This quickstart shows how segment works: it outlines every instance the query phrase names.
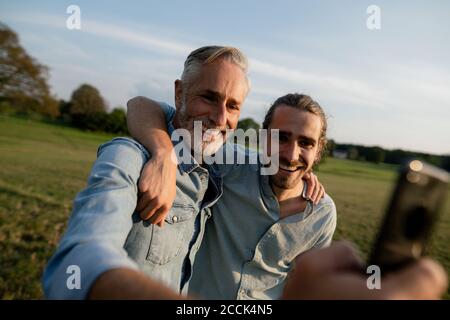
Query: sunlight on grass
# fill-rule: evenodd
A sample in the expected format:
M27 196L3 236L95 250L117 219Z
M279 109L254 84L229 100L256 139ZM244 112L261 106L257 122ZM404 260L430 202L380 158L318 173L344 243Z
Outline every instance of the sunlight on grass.
M74 197L84 186L99 145L111 139L111 135L83 132L71 128L29 120L0 116L0 229L0 299L43 299L40 281L45 264L53 252L65 228ZM338 223L335 239L348 239L356 243L364 257L368 254L395 180L397 167L383 164L378 165L361 162L332 159L328 158L319 168L317 174L336 204L338 211ZM431 252L450 272L450 201L448 197L434 237Z

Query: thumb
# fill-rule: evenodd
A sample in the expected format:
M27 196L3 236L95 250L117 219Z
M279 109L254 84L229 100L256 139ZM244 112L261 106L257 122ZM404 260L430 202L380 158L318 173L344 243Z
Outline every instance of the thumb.
M310 180L311 178L311 174L309 171L307 172L303 175L303 180Z
M441 265L434 261L428 258L423 258L411 265L399 271L388 274L382 281L382 285L386 289L385 293L395 299L439 299L447 288L448 284L447 274Z
M303 268L308 268L309 272L317 273L318 272L322 273L328 271L345 270L362 271L364 267L364 264L357 251L351 243L347 241L340 241L332 244L330 247L322 249L312 250L298 256L296 260L296 267Z

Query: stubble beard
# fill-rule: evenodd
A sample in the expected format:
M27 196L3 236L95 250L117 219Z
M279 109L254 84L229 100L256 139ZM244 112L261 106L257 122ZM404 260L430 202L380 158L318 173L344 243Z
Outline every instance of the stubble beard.
M227 137L226 132L225 134L221 131L226 131L222 128L218 128L209 124L211 123L206 119L197 119L190 117L186 115L186 107L184 103L183 103L179 111L179 118L178 120L180 129L181 127L189 131L191 138L191 149L196 157L202 158L206 156L211 156L216 153L225 142ZM197 140L194 133L194 121L202 121L202 135Z

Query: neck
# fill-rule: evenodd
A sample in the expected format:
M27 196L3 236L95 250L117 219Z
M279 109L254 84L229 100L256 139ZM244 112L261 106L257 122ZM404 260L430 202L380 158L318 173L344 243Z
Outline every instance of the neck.
M286 189L280 188L272 184L272 189L277 199L280 203L283 201L290 200L288 199L296 198L301 195L301 194L303 190L304 184L303 180L300 180L300 181L295 187L290 189Z
M204 167L203 158L203 156L201 155L199 156L195 154L193 148L192 150L192 146L186 144L187 142L187 140L183 139L184 140L180 143L184 143L184 146L188 148L193 159L195 159L200 165L200 166ZM172 123L175 130L178 129L182 128L180 124L179 113L178 111L177 111L174 116L173 121ZM183 149L183 153L186 150L188 149ZM193 137L190 138L193 139Z
M305 210L306 206L306 201L300 196L303 190L304 183L302 179L295 188L291 189L282 189L272 185L272 188L275 194L279 204L280 212L280 217L281 219Z
M180 128L179 119L179 112L176 111L172 122L174 129L178 129Z

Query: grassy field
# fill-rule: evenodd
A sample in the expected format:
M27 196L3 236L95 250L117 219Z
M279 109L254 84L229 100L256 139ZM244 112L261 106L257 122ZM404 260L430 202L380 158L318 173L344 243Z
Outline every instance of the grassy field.
M113 136L101 134L87 133L61 126L22 119L0 116L0 299L43 299L40 279L46 262L53 252L64 229L70 212L73 198L84 185L99 144L108 140ZM365 258L369 250L393 185L395 176L395 167L343 160L328 159L320 167L318 173L320 179L336 203L338 210L338 224L335 239L348 239L356 243ZM431 253L450 273L450 196L448 198L432 243Z

